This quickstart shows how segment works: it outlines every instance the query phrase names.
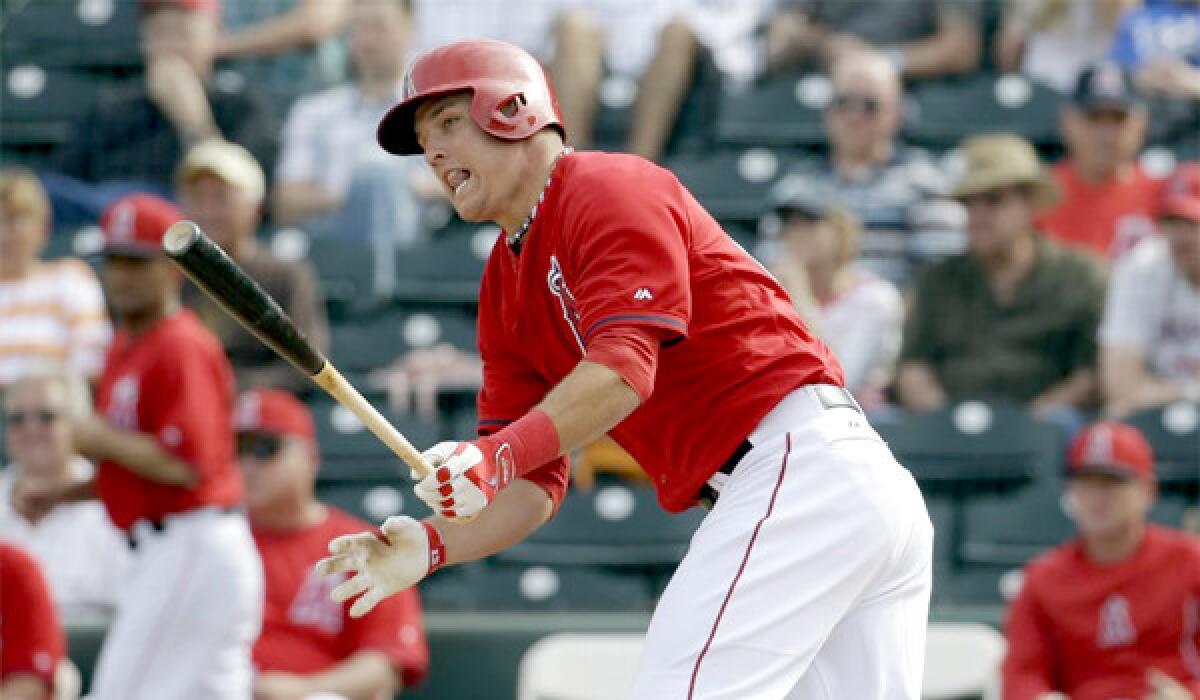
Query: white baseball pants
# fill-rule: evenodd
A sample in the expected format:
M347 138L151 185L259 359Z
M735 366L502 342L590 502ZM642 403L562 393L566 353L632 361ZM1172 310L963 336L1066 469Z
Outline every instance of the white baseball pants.
M90 700L247 700L251 697L253 677L251 650L261 626L264 589L262 565L244 515L204 508L167 517L161 532L140 521L132 531L137 545L133 566L97 662Z
M858 411L851 408L825 408L812 388L804 387L787 396L759 425L749 438L753 448L724 480L717 503L693 536L688 552L665 591L652 618L632 695L637 700L919 700L932 574L933 528L917 485Z

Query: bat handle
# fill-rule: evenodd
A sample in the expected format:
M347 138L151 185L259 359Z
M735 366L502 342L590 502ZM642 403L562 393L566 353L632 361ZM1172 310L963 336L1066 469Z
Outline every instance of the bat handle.
M310 377L337 401L348 409L374 434L423 479L433 473L433 469L425 459L398 430L381 415L340 373L332 363L326 361L320 371Z

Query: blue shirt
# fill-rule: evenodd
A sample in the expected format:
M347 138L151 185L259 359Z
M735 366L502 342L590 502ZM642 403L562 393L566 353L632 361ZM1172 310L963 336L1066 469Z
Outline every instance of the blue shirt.
M1170 56L1182 59L1193 66L1200 67L1200 4L1183 0L1160 0L1128 12L1121 18L1110 54L1110 58L1125 68L1133 69L1160 56Z

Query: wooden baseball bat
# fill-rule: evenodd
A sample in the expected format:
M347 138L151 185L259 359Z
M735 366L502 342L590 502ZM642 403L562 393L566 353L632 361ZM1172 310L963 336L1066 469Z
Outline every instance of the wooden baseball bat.
M364 398L327 358L315 349L278 304L193 222L185 220L171 225L163 236L162 245L165 252L195 284L266 345L314 381L339 403L351 411L368 429L423 478L433 471L420 452Z

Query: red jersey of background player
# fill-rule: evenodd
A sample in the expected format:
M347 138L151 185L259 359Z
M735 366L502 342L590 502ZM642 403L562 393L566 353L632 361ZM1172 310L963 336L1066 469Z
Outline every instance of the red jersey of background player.
M415 589L409 589L383 600L370 615L352 619L348 614L349 604L334 603L329 596L330 591L345 580L345 575L321 576L314 571L313 564L328 552L328 542L338 536L370 530L370 525L327 505L328 516L322 523L298 531L280 532L257 530L253 532L264 566L266 594L262 632L253 649L254 665L261 671L280 671L305 675L318 673L363 649L376 650L386 655L402 678L404 687L411 687L421 681L428 669L429 655L421 618L420 599Z
M235 460L232 423L234 380L232 370L220 344L187 309L163 319L135 339L124 330L118 332L110 348L97 395L97 409L112 425L151 435L166 450L194 468L200 481L192 488L150 482L113 462L101 461L96 474L96 490L115 525L127 530L138 519L160 520L163 516L208 505L230 507L240 502L243 495L242 477Z
M500 237L488 261L481 285L478 337L485 375L479 403L481 433L524 416L586 356L590 337L609 326L632 326L652 332L662 342L655 375L630 382L644 402L609 434L637 460L655 482L662 505L673 512L691 507L702 484L721 466L765 414L793 389L810 383L844 384L841 369L829 350L806 329L781 286L719 227L670 172L629 155L588 152L562 156L518 254ZM566 470L560 461L527 476L559 497Z
M41 679L52 689L55 671L65 652L65 640L48 586L34 558L14 546L0 541L0 681L16 673L28 674Z
M1056 689L1075 700L1143 699L1150 691L1145 679L1146 670L1156 668L1185 684L1194 695L1200 693L1200 543L1191 535L1149 525L1136 553L1123 562L1109 565L1090 562L1077 539L1044 555L1028 566L1025 582L1010 611L1006 631L1011 652L1004 665L1004 700L1033 700Z

